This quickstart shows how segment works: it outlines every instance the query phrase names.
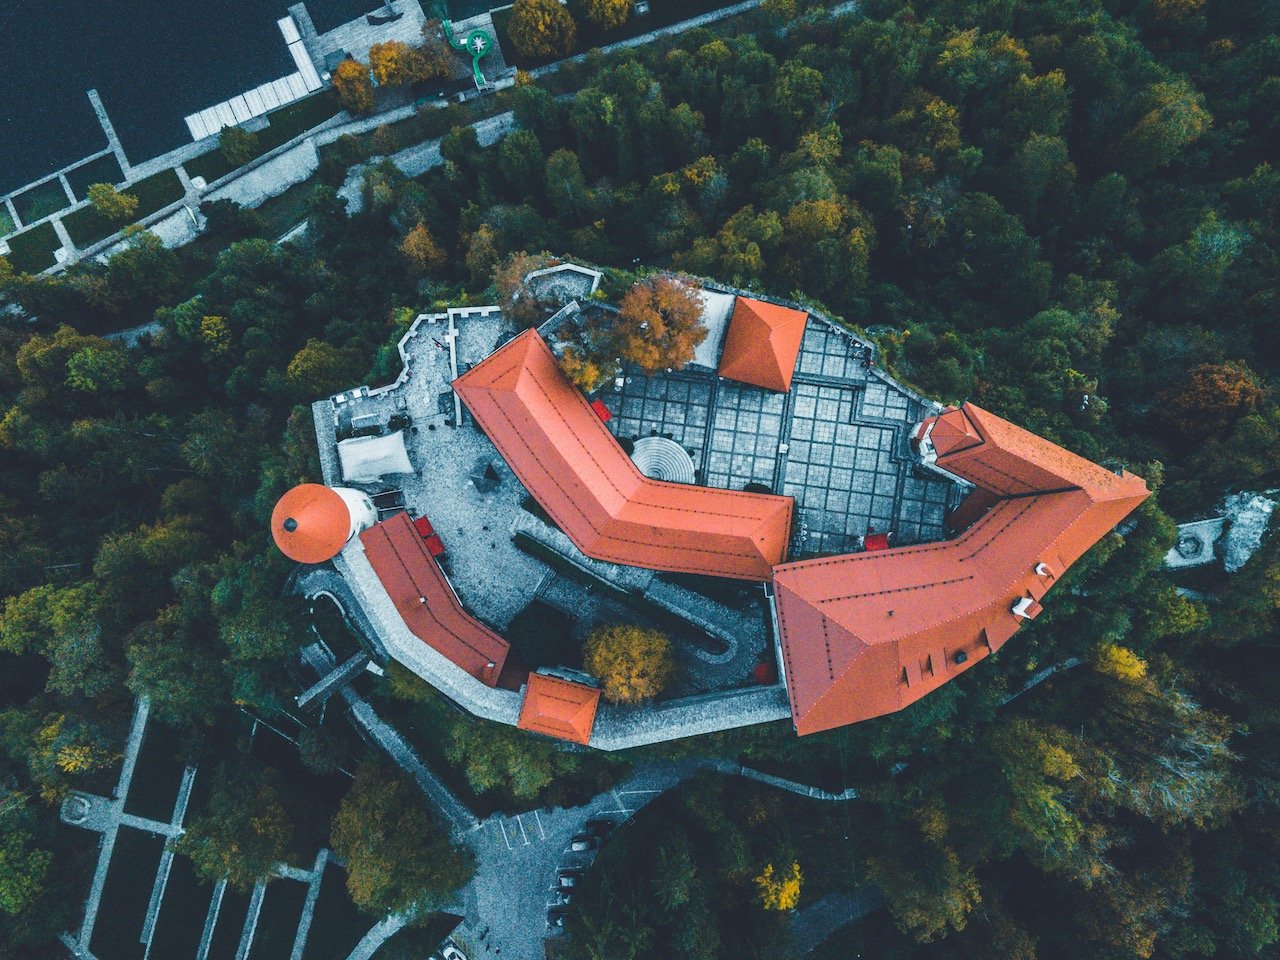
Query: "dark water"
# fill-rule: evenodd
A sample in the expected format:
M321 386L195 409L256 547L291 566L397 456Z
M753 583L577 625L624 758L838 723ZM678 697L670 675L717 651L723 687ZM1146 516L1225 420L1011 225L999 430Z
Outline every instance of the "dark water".
M139 163L191 140L183 117L296 69L275 21L286 14L290 0L0 0L0 63L6 64L5 83L0 92L0 196L107 146L85 91L96 87L131 163ZM380 0L309 0L308 9L321 31L380 5Z

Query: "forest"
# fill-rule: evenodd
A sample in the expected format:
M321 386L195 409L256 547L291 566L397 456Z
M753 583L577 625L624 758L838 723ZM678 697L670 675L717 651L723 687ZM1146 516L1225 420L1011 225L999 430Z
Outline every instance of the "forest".
M825 955L900 958L1251 958L1280 955L1280 672L1270 668L1280 606L1280 540L1272 538L1241 572L1177 579L1161 567L1177 522L1210 515L1223 493L1280 486L1280 346L1275 279L1280 272L1280 8L1267 0L869 0L837 17L816 3L775 4L755 17L563 67L550 87L522 75L510 98L519 129L485 150L467 126L443 137L444 165L412 181L385 163L368 168L361 212L349 215L333 188L368 151L351 141L320 170L302 241L277 245L254 212L219 204L193 248L170 251L144 232L106 265L84 264L53 277L21 275L0 258L0 456L0 957L51 957L83 896L84 866L69 863L57 804L72 788L108 793L136 694L224 781L189 846L209 867L253 879L288 849L285 829L249 857L234 842L246 795L292 816L270 772L253 768L235 743L246 718L289 711L307 618L281 591L291 570L266 533L271 504L294 482L319 478L308 402L341 388L395 377L397 339L418 309L489 301L511 256L545 252L607 267L613 285L665 268L812 303L875 341L894 375L940 401L970 400L1097 461L1123 463L1147 479L1156 496L1069 572L1038 618L992 659L900 714L799 740L783 723L678 742L615 759L558 755L547 743L461 719L394 673L377 694L392 709L450 729L439 759L495 803L563 797L562 773L598 787L630 759L719 755L831 789L857 788L857 802L818 809L737 781L696 782L663 803L675 842L641 814L635 871L606 846L594 883L566 917L570 958L788 957L784 913L833 891L877 890L886 907L841 933ZM465 881L470 865L448 844L430 843L433 875L397 858L378 829L405 783L366 757L331 834L365 874L364 902L375 915L422 891L438 898ZM103 333L155 321L155 333L130 346ZM335 745L314 737L312 763L333 767Z

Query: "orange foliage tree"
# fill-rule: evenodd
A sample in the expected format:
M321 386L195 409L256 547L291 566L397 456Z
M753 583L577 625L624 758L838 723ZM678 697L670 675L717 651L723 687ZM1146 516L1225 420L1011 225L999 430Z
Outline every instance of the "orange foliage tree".
M400 247L401 252L406 258L414 272L418 275L430 274L440 268L445 261L445 254L423 222L419 222L405 237Z
M338 93L340 101L345 108L355 113L370 113L374 108L373 88L368 66L355 60L348 59L341 62L333 72L333 84Z
M1228 361L1223 363L1206 363L1191 369L1184 388L1166 396L1166 412L1173 425L1188 435L1198 437L1210 436L1225 430L1241 417L1254 412L1263 398L1264 391L1255 373L1244 362Z
M703 305L696 286L687 280L671 276L658 276L635 284L620 301L618 318L610 332L617 355L636 364L649 374L667 368L680 369L693 358L695 349L707 337L707 331L701 320Z
M604 30L617 28L627 21L633 5L633 0L584 0L583 6L587 19Z

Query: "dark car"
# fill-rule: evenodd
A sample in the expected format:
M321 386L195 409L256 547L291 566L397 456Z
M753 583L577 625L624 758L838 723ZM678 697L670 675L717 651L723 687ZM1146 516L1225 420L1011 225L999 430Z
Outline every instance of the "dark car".
M614 820L606 818L589 819L585 825L585 832L599 838L603 838L610 834L617 826Z

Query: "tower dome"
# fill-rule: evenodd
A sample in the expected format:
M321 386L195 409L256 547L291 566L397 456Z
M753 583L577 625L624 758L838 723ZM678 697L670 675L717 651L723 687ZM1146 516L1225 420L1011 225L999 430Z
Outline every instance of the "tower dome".
M293 488L283 495L274 508L271 520L271 530L277 547L289 558L300 563L323 563L335 557L354 533L372 525L377 516L369 497L359 491L343 488L330 488L320 484L304 483Z

